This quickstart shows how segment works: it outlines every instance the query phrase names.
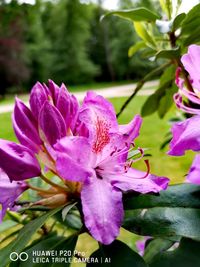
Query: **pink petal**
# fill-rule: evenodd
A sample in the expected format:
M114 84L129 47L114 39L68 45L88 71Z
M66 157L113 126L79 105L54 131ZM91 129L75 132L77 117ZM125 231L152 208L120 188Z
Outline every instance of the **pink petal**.
M64 153L57 153L56 165L56 169L58 173L63 179L68 180L74 181L78 181L82 182L88 180L92 175L92 170L86 167L79 164L66 154Z
M169 181L169 179L165 177L160 177L150 174L145 178L144 178L146 173L132 168L130 168L127 173L121 175L118 175L110 177L110 180L112 180L112 185L115 187L120 189L125 192L127 191L131 191L131 190L145 194L146 193L153 192L155 193L166 189L168 185Z
M0 204L2 205L2 209L0 212L0 224L8 208L13 209L14 203L14 202L28 187L26 183L24 182L15 182L17 181L10 182L10 180L6 174L1 168L0 171L0 193L1 191L0 198Z
M200 121L200 116L197 115L182 122L175 123L172 127L172 133L173 137L171 142L170 143L170 150L168 153L169 155L180 156L184 154L186 150L200 151L200 133L199 129Z
M46 89L41 83L37 82L33 87L31 91L29 103L30 103L30 106L31 110L35 117L37 119L39 115L41 107L42 107L44 103L48 98L48 94Z
M142 121L142 119L140 115L136 115L130 123L125 125L120 125L119 127L119 131L122 135L123 134L124 140L129 146L130 144L130 143L134 142L135 139L139 136L139 132L141 127Z
M90 176L92 176L93 172L94 172L91 166L92 164L91 160L92 162L91 146L87 138L83 137L66 137L56 142L58 143L54 146L56 153L57 157L56 162L56 167L58 172L61 176L62 177L67 180L80 181L84 181L88 180Z
M47 87L49 91L51 94L53 101L54 105L56 104L58 95L60 90L59 86L51 80L49 78L48 83L48 87Z
M0 169L1 167L6 174L7 174L11 181L14 180L18 181L22 180L39 176L41 172L39 163L35 157L34 153L28 148L22 145L16 144L16 143L0 139Z
M88 92L84 100L83 105L79 113L79 122L82 126L83 123L88 130L90 140L92 140L93 144L93 150L96 154L101 152L104 148L110 141L109 132L118 132L118 126L114 109L111 103L109 102L101 96L97 95L92 92Z
M28 107L23 103L20 99L16 98L15 106L14 111L12 118L13 126L15 133L20 143L28 147L34 151L37 152L40 148L40 146L42 143L39 136L37 127L37 123Z
M41 129L45 135L48 142L52 145L54 145L57 141L65 136L66 136L67 132L65 123L63 118L57 108L56 108L47 101L46 101L42 107L39 116L39 125Z
M196 108L192 108L187 106L183 101L182 96L181 97L180 93L176 93L173 98L174 98L174 101L177 107L182 110L186 112L187 113L191 114L195 114L200 115L200 110ZM191 96L191 94L189 95L188 93L188 99L195 103L197 103L196 99L195 101L194 99L195 98ZM185 93L184 91L184 95L186 95ZM198 104L200 104L199 102Z
M56 106L57 108L60 112L63 117L66 124L66 128L68 129L69 127L73 132L77 118L78 109L79 107L77 99L73 96L71 96L67 90L67 89L64 84L62 84L58 92L57 98L56 101Z
M148 240L152 238L148 236L146 236L141 240L136 241L136 247L138 251L141 256L144 256L147 239Z
M111 184L104 180L99 179L96 177L92 177L90 183L84 184L81 194L82 205L83 209L85 224L92 236L98 241L104 244L110 244L119 234L119 230L122 222L123 216L122 193L116 189L112 188Z
M185 68L188 72L189 73L191 78L193 81L193 85L196 89L200 90L200 78L199 80L200 74L200 63L199 65L200 59L200 46L196 45L190 45L188 49L188 53L183 56L182 56L181 60Z
M198 184L200 185L200 154L197 154L194 159L192 164L188 175L186 180L191 183Z

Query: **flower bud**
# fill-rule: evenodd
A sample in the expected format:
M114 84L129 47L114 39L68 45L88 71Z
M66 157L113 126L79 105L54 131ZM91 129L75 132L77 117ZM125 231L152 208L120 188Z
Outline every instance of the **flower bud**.
M1 167L6 174L7 174L11 181L16 180L14 181L18 181L22 180L39 176L41 172L39 163L38 162L33 152L28 148L22 145L12 142L5 140L0 139L0 169Z
M48 94L51 94L46 90L48 89L41 84L42 83L37 82L33 87L31 91L29 103L30 103L30 107L32 112L36 119L38 118L40 111L40 110L44 103L48 98Z
M11 182L5 172L1 169L0 170L0 193L1 191L0 198L0 204L2 205L2 209L0 212L0 223L1 223L3 218L5 215L7 208L10 208L11 210L15 210L15 208L14 201L28 188L27 184L23 181L17 182L15 181Z
M43 141L48 141L50 145L54 145L57 141L58 140L65 136L66 136L66 132L67 132L65 123L63 118L61 114L57 108L56 108L47 101L46 101L41 109L39 116L39 125L46 138L47 139ZM43 136L40 137L44 138Z
M20 99L16 98L15 106L14 111L12 118L13 126L15 133L18 139L22 145L26 146L35 152L37 152L40 148L40 146L42 143L40 139L35 118L34 119L33 115L29 109Z
M38 201L35 203L33 204L37 205L40 205L45 206L50 208L54 208L59 207L67 203L67 194L65 193L60 193L56 194L47 198L42 199Z

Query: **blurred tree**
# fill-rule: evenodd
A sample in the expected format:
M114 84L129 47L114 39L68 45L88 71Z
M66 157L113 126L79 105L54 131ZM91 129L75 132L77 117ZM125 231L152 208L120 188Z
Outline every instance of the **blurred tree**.
M23 12L21 9L19 4L14 0L12 0L9 5L3 1L0 2L0 17L1 21L0 28L0 85L0 95L5 95L7 88L8 88L14 85L20 90L21 84L29 78L29 71L24 61L24 55L23 51L24 47L24 38L23 34L24 28L24 19Z
M100 22L101 15L107 13L102 7L102 1L97 1L100 3L94 7L94 16L91 22L91 26L92 32L89 44L90 57L95 64L99 65L101 71L97 77L96 76L97 81L102 80L113 80L136 79L141 78L145 72L149 71L152 67L152 62L149 62L149 64L145 63L137 53L131 60L128 56L128 50L130 46L139 40L135 33L131 22L125 21L117 17L111 17L107 18ZM128 8L133 7L133 1L129 0L119 1L120 8Z
M94 5L93 8L93 18L91 21L91 35L88 43L90 56L91 60L97 65L99 66L100 70L96 78L97 81L105 80L107 81L112 80L113 82L116 78L115 74L114 67L112 64L112 61L110 47L110 39L109 34L112 29L113 23L108 20L103 20L101 23L100 20L101 16L107 12L102 8L103 1L98 1L98 5Z
M47 1L37 0L34 5L17 3L17 0L12 0L10 3L4 0L0 0L0 17L1 21L0 30L0 93L4 94L9 87L20 89L29 88L38 80L45 81L49 78L53 79L58 83L64 82L68 84L88 83L94 80L99 81L105 81L131 79L138 79L151 68L152 63L144 64L139 54L130 59L127 53L128 49L137 39L131 23L122 20L116 17L107 18L100 23L100 16L108 12L102 8L103 0L97 0L95 4L90 2L84 3L79 0L69 0ZM134 7L141 2L151 8L152 1L146 0L137 1L129 0L121 0L119 3L120 8L127 8Z
M25 49L26 58L26 63L29 68L31 72L31 78L30 76L28 87L33 84L38 80L42 82L46 82L46 81L50 76L50 67L53 63L51 51L52 45L51 41L48 36L45 32L43 25L42 17L43 11L43 4L42 0L36 0L35 5L24 4L20 7L24 10L25 18L26 16L25 32L24 32L26 44Z
M62 81L70 84L87 82L91 81L98 71L98 69L88 57L88 51L87 42L90 36L90 20L92 16L92 9L90 5L80 3L78 0L61 0L56 3L47 3L43 18L43 23L44 21L46 31L51 39L53 45L52 48L53 62L51 66L50 65L51 76L54 80L60 83Z

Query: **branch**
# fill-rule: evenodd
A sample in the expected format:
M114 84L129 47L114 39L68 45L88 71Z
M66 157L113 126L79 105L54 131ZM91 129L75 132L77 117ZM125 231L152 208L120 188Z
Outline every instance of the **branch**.
M149 73L142 79L138 82L136 87L134 91L126 101L125 101L120 110L117 114L117 118L121 115L124 110L130 102L135 96L138 92L138 91L142 89L143 85L149 80L156 74L160 72L161 70L165 68L171 64L171 60L170 62L168 62L164 64L153 70Z
M175 60L175 61L177 64L182 70L183 77L185 81L187 87L189 91L193 92L193 88L190 81L188 77L188 75L180 59L180 58L176 59ZM173 31L169 33L170 44L171 44L172 49L176 47L176 42L177 38L174 31Z

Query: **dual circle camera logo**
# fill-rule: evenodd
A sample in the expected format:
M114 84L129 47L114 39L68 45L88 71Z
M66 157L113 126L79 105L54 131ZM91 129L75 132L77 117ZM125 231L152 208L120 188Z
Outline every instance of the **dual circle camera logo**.
M10 260L13 261L17 261L18 260L23 261L27 261L29 256L26 252L16 253L18 252L12 252L10 255Z

